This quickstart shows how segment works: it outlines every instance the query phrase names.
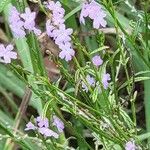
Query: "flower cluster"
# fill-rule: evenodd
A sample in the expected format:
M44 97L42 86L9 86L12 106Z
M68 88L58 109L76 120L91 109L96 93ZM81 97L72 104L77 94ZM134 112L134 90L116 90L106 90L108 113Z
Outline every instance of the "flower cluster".
M96 83L95 79L89 75L87 75L86 78L87 85L86 82L85 84L82 80L82 85L83 91L89 92L88 91L87 83L89 86L94 87L97 85L99 85L99 82ZM110 75L111 74L105 73L102 75L102 81L101 81L103 85L103 88L106 89L109 87L109 82L107 82L111 80ZM100 86L99 88L99 92L101 92Z
M71 41L71 37L70 37L73 32L73 30L69 28L67 30L64 22L65 22L64 18L65 10L61 7L61 3L57 1L55 4L53 1L50 1L45 3L46 8L48 8L52 13L52 14L51 18L47 20L46 25L46 31L48 36L54 39L55 42L59 47L61 51L59 54L59 56L61 59L65 59L66 61L70 61L75 54L75 52L72 47Z
M83 4L80 16L80 23L86 24L85 23L85 17L88 17L93 20L93 28L99 29L101 27L106 27L107 22L105 20L106 14L102 9L100 5L101 4L99 4L93 0L89 3L87 2L83 3Z
M15 49L14 48L13 45L9 44L9 45L5 47L3 44L0 44L0 62L2 62L8 64L6 63L11 63L11 59L17 59L17 53L11 50Z
M41 33L41 31L35 27L35 20L36 14L35 12L31 12L30 8L25 8L25 13L20 14L17 9L13 6L12 6L10 10L9 19L8 17L9 25L12 31L15 38L21 38L25 37L26 33L25 34L25 29L31 32L32 30L36 35L40 35Z
M86 79L86 83L85 84L82 80L82 85L83 91L89 92L88 91L88 89L87 84L92 87L96 87L95 86L100 84L98 82L96 83L95 79L89 75L87 75L85 81ZM108 81L110 81L111 80L110 75L111 74L105 73L102 75L102 81L101 81L103 85L103 88L106 89L107 89L109 85ZM97 67L101 66L103 63L103 61L99 55L95 55L92 59L93 66L94 65ZM99 86L99 92L101 92L101 88Z
M54 131L49 128L49 120L47 118L43 118L40 116L35 119L35 124L34 124L31 122L29 122L26 126L25 131L31 130L35 130L39 133L46 137L51 137L58 138L60 133L62 133L64 128L64 124L63 123L58 117L54 115L53 117L53 121L52 125L57 128L58 132L58 133Z

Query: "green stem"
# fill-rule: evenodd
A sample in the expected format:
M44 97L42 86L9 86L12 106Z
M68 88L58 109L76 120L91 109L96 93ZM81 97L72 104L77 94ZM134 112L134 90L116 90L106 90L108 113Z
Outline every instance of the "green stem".
M150 80L146 80L148 81L144 81L144 96L145 110L146 126L147 133L148 132L150 132ZM148 57L150 48L149 50L149 42L148 38L149 40L148 36L149 32L147 31L149 30L148 27L149 22L148 21L148 15L147 13L149 4L148 6L148 2L146 2L144 8L145 14L144 12L145 26L145 38L144 42L145 40L146 49L144 51L144 55L145 59L149 62L149 58ZM148 144L150 150L150 138L148 138ZM150 74L146 74L146 76L150 76Z

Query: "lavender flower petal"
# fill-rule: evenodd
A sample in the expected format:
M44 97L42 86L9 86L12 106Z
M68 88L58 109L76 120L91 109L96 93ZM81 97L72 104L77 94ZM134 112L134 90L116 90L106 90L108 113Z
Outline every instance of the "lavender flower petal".
M64 128L64 124L58 117L54 115L53 118L53 126L54 124L57 128L59 132L63 132Z
M93 64L98 67L98 66L102 65L103 61L100 56L97 55L93 57L92 60Z
M23 27L24 23L25 22L21 21L20 14L15 7L11 7L8 19L9 23L9 25L15 38L21 38L25 37L26 34Z
M58 138L59 136L57 133L47 128L43 127L38 129L39 133L41 133L43 135L47 137L51 137Z
M52 13L52 15L51 19L47 20L46 25L46 31L48 36L54 39L55 43L56 44L58 45L61 51L60 50L59 56L61 59L65 59L66 61L70 61L75 54L75 52L72 47L71 40L71 35L73 31L72 29L66 29L66 27L64 23L65 22L64 18L65 10L61 7L61 3L59 2L53 3L55 2L51 1L49 2L45 2L45 7L49 9Z
M107 74L103 74L102 81L102 83L104 87L104 89L107 89L109 85L108 81L110 81L111 80L110 75L111 74L105 73Z
M11 59L17 59L17 53L12 51L14 49L13 45L10 44L5 48L3 44L0 44L0 57L2 60L2 62L8 64L6 63L11 63Z
M107 23L104 18L106 17L106 14L102 9L100 5L101 4L99 4L93 0L90 2L92 3L88 3L86 2L83 4L80 16L80 23L86 24L85 23L85 17L88 17L92 19L93 21L93 28L96 28L97 29L101 27L102 25L102 27L106 27Z
M35 127L33 123L30 122L27 124L26 125L25 131L32 130L34 130L38 128L36 127Z
M127 142L125 146L125 150L136 150L136 146L134 141L130 141L128 142Z
M87 83L91 86L95 86L95 79L89 75L87 75L86 78ZM88 92L88 88L86 84L82 81L82 87L84 91Z
M26 7L28 8L25 8L25 13L24 13L20 15L21 17L24 21L24 28L30 31L33 31L36 35L40 35L41 33L41 31L35 27L35 21L36 13L35 12L31 12L30 8Z
M40 116L36 118L37 123L40 128L43 127L48 128L49 126L49 122L47 118L43 118Z

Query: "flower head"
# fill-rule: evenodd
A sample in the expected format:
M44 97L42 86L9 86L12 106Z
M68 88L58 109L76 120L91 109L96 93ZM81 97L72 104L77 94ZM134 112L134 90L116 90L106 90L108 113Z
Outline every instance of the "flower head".
M51 2L45 2L46 8L47 8L51 11L52 11L53 14L61 15L63 17L65 13L65 11L62 7L61 3L58 1L56 3L53 1L49 1Z
M25 13L24 13L20 15L21 17L24 21L24 25L23 25L25 29L30 30L28 31L33 31L36 35L40 35L41 33L41 31L35 27L35 21L36 13L35 12L31 12L30 8L26 7L28 8L25 8Z
M15 38L21 38L25 37L26 33L25 34L25 29L31 31L33 31L36 35L40 35L41 33L41 31L35 27L35 20L36 14L35 12L31 12L30 8L25 8L25 13L20 14L14 6L12 7L11 8L8 20L9 21L9 25Z
M44 127L48 128L49 126L49 122L47 118L43 118L40 116L36 118L37 123L40 128L43 127Z
M54 12L53 16L52 21L55 26L57 26L62 25L65 21L61 14L55 14Z
M46 25L46 31L48 36L52 38L59 47L61 51L60 50L59 56L61 59L65 59L66 61L70 61L75 54L75 52L72 47L71 40L71 35L73 31L72 29L66 29L66 27L64 23L65 22L64 17L65 11L62 7L60 2L55 2L51 1L49 2L45 2L45 6L51 11L52 15L51 19L47 20Z
M20 15L20 14L14 6L12 8L11 6L9 17L8 16L9 25L15 38L21 38L25 37L26 34L24 28L23 29L24 22L21 20Z
M27 124L26 125L25 131L31 130L35 130L37 127L32 123L30 122Z
M41 133L43 135L47 137L51 137L58 138L59 136L57 133L45 127L40 128L38 129L39 133Z
M88 5L90 5L86 2L84 3L83 3L81 12L80 17L80 23L83 23L85 26L85 19L83 18L88 17L89 12Z
M51 23L51 20L50 19L46 21L46 31L48 36L52 38L53 36L54 38L54 33L53 32L55 28Z
M57 128L59 132L59 133L58 133L57 133L49 128L49 122L48 118L44 117L46 118L43 118L40 116L36 118L35 124L34 124L30 122L26 125L25 131L31 130L35 130L37 132L41 134L45 137L51 137L58 138L59 136L59 134L60 133L63 132L64 126L63 122L57 117L55 116L53 116L53 121L52 125L55 125Z
M5 49L5 46L2 44L0 44L0 54L1 62L6 63L11 63L11 59L17 59L17 53L11 50L15 49L14 48L13 45L9 44L8 47L7 45Z
M56 3L52 1L48 2L45 2L46 9L47 7L52 13L52 19L51 20L54 26L58 26L58 28L60 24L61 25L65 22L64 17L65 11L61 6L61 4L58 0Z
M54 114L53 119L53 126L54 124L57 128L59 132L63 132L64 127L64 123L56 116Z
M59 57L62 59L66 59L64 60L69 61L73 59L71 58L75 55L75 51L73 49L67 50L66 49L62 50L59 54Z
M104 87L104 89L107 89L109 85L108 80L109 82L111 80L110 75L111 74L106 73L104 75L103 73L102 82L102 83Z
M68 42L67 42L63 44L59 44L59 48L62 50L59 54L59 56L61 59L65 59L66 61L70 61L75 54L75 52L72 48L70 43Z
M61 27L60 25L58 30L54 30L53 34L54 34L55 43L58 45L64 43L71 41L71 39L70 35L72 34L73 30L71 29L65 29L65 25L61 25Z
M82 7L81 13L80 16L80 22L84 24L85 24L85 17L88 17L93 20L93 27L97 29L101 27L102 25L102 27L106 27L107 22L106 22L104 18L106 17L106 15L104 11L102 9L100 5L101 4L99 4L93 0L89 3L85 2Z
M20 21L20 14L17 9L16 9L13 5L10 10L10 15L8 19L9 19L9 23L12 23Z
M95 86L95 79L89 75L87 75L86 78L86 80L90 87L91 86ZM82 87L84 91L88 92L88 88L86 84L82 81Z
M93 57L92 60L93 64L98 67L98 66L102 65L103 61L100 56L97 55Z
M125 146L125 150L136 150L136 146L134 141L130 141L126 143Z
M31 11L28 7L26 8L25 9L25 13L24 13L20 15L22 19L23 17L24 21L24 28L30 30L32 30L33 29L35 25L35 20L34 22L36 15L36 13L35 12L31 12Z

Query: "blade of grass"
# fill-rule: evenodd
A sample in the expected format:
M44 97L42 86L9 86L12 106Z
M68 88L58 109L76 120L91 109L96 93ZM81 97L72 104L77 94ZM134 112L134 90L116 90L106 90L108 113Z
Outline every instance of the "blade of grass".
M144 96L145 110L146 126L147 133L148 132L150 132L150 80L146 81L148 82L144 82ZM148 2L145 2L144 11L144 18L145 24L144 28L145 36L144 42L145 40L146 49L144 51L144 55L145 59L149 62L149 49L150 51L148 34L149 33L148 30L149 32L148 24L149 26L148 16L149 18L147 11L148 13ZM148 139L148 146L150 150L150 136ZM150 76L149 72L147 75ZM148 67L147 70L150 70Z
M15 114L18 110L18 108L16 104L13 99L9 96L5 89L3 89L0 85L0 91L5 97L8 102L8 105L9 103L14 113L15 111Z
M0 74L0 85L5 88L17 95L18 97L22 97L24 93L25 85L22 81L17 78L9 69L10 68L5 67L4 65L0 64L0 71L1 69Z
M0 11L1 13L4 9L4 7L12 0L1 0L0 3Z

